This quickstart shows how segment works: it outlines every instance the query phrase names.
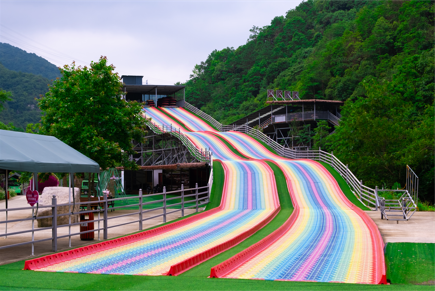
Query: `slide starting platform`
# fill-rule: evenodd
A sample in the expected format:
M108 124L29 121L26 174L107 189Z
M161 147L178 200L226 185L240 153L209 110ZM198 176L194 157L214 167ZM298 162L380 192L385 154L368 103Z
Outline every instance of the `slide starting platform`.
M198 117L182 108L145 108L143 114L158 128L172 128L185 135L196 147L210 149L214 158L222 164L225 176L221 203L219 207L152 230L74 250L27 261L24 268L29 270L111 274L161 275L177 275L236 245L269 223L280 210L274 172L267 162L276 164L284 174L295 211L283 225L264 239L211 269L210 277L276 280L386 284L386 274L383 250L384 245L377 226L364 212L348 200L333 177L320 163L310 160L290 160L274 154L253 138L243 133L232 131L220 133ZM229 143L236 151L229 148Z

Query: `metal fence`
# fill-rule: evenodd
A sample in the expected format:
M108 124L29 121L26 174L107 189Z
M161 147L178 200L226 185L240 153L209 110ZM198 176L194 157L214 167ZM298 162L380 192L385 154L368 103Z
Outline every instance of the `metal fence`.
M222 124L209 115L197 108L192 105L186 101L185 100L185 105L184 107L190 111L203 118L209 122L219 131L221 131L222 125Z
M199 148L191 142L189 138L188 138L181 132L180 128L174 127L172 125L168 126L155 124L148 119L146 122L148 126L154 133L159 134L169 133L179 139L183 144L196 159L201 162L205 162L211 165L212 155L211 151L207 149L203 149Z
M58 204L56 196L52 196L52 205L39 205L39 209L44 209L51 208L51 215L41 216L35 217L35 207L26 207L3 209L0 212L28 211L32 213L31 218L25 218L1 221L0 224L4 224L18 222L31 221L32 227L28 230L5 233L0 235L0 237L10 237L27 233L31 234L31 239L18 243L1 246L0 249L3 249L25 245L31 245L31 254L34 256L35 244L38 243L51 240L52 244L52 251L56 252L58 248L58 240L64 238L69 238L70 242L72 236L81 235L97 232L98 240L101 240L100 233L102 233L102 239L107 239L110 229L131 224L138 224L138 231L143 230L143 222L152 219L162 217L164 224L167 220L167 215L178 212L184 217L186 209L194 209L197 213L201 207L209 202L210 196L211 184L199 188L197 183L194 188L189 188L185 189L183 184L180 190L167 192L165 186L162 193L143 195L141 189L138 196L131 196L119 198L108 199L105 194L99 202L94 201ZM52 227L34 228L34 221L40 219L51 219ZM59 207L72 207L73 210L77 205L86 209L78 212L59 213ZM126 213L109 217L108 212L119 209L124 209L129 207L131 212ZM51 230L51 235L41 239L35 239L35 233ZM83 217L92 214L95 219L81 219L77 222L71 224L71 217L76 216ZM62 235L58 234L59 229L73 226L75 232ZM131 221L120 223L115 223L121 218L135 215L137 219ZM69 216L69 222L58 226L58 218ZM88 225L91 223L97 224L95 228L91 229L82 228L78 229L79 226ZM152 205L157 203L163 205L147 209L146 205ZM156 211L161 210L161 214L146 215L147 213ZM109 205L112 202L116 205L109 209ZM117 202L123 202L121 206L116 206ZM152 198L152 201L146 202L147 198ZM109 225L109 220L114 222Z

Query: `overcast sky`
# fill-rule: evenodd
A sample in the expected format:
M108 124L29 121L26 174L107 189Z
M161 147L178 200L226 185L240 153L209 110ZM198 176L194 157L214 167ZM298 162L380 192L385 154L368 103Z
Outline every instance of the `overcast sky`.
M41 56L58 66L69 64L74 60L81 65L88 65L92 60L96 61L102 55L107 56L110 63L115 64L117 73L128 75L143 75L149 84L172 84L178 81L183 82L187 80L195 65L205 60L214 49L220 50L226 47L237 47L246 43L253 25L262 27L269 24L274 17L284 15L299 4L302 0L272 1L244 1L240 0L228 1L221 0L185 1L112 1L108 0L68 1L40 1L0 0L0 42L5 42Z

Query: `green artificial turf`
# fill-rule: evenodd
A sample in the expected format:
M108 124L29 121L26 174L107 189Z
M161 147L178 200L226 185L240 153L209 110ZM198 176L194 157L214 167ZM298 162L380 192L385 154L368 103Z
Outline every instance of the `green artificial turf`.
M323 162L318 162L321 164L329 171L336 180L338 183L341 189L347 198L355 205L363 210L369 210L371 209L367 207L362 204L357 198L351 190L349 186L341 175L331 166Z
M388 243L386 247L385 254L387 270L387 279L393 284L430 284L435 285L435 243Z
M178 277L153 276L111 275L43 272L27 271L22 270L25 261L21 261L11 264L0 266L0 290L105 290L181 290L191 291L212 290L323 290L365 290L433 290L433 286L417 285L373 285L351 284L327 283L301 282L288 282L257 280L225 279L212 279L201 277L176 276Z
M220 206L223 190L225 177L224 170L222 164L218 161L213 161L213 180L212 187L210 195L210 200L208 204L206 206L206 210L209 210L214 208Z
M210 271L213 266L217 265L256 243L270 234L281 226L290 216L293 210L293 206L290 197L285 177L282 171L275 164L268 162L268 163L274 172L277 186L278 194L281 206L281 210L271 222L251 236L242 242L230 249L220 254L181 274L180 277L206 277L210 275Z

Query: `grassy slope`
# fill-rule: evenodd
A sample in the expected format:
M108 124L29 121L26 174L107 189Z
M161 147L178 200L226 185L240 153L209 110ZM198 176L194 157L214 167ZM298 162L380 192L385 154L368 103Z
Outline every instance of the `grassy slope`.
M435 284L435 243L388 243L386 247L386 253L387 277L392 284Z

